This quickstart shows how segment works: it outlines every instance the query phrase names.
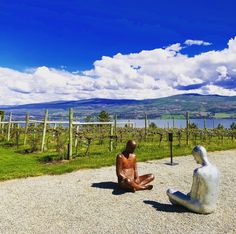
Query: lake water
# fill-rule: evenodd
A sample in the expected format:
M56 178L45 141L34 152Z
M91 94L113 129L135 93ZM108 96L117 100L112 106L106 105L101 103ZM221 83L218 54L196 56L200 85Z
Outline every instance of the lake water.
M154 123L159 127L162 128L172 128L173 126L177 128L185 128L186 126L186 120L184 119L174 119L174 122L173 119L149 119L148 121L148 125L153 122ZM230 126L234 121L236 124L236 118L232 119L206 119L206 128L215 128L219 125L217 124L221 124L226 128L230 128ZM134 127L141 128L145 126L145 122L144 119L128 119L130 120L124 119L117 119L117 126L123 127L126 123L130 123L134 125ZM198 127L199 128L204 128L204 119L190 119L190 123L195 123ZM68 126L68 124L63 123L62 126ZM82 120L82 119L78 121L84 122L86 121ZM19 124L24 127L24 122L23 124ZM68 119L63 120L68 122ZM54 119L49 119L52 120L56 120Z
M158 127L165 128L172 128L173 126L179 128L185 128L186 126L186 120L184 119L174 119L174 121L171 119L150 119L149 121L148 119L148 124L152 123L152 122L156 124ZM230 126L234 121L236 124L236 119L206 119L206 128L214 128L218 126L218 124L222 124L225 128L230 128ZM141 119L129 119L131 120L118 119L117 122L127 122L134 123L134 126L140 128L145 126L145 121ZM204 119L190 119L190 123L195 123L198 127L199 128L204 128Z

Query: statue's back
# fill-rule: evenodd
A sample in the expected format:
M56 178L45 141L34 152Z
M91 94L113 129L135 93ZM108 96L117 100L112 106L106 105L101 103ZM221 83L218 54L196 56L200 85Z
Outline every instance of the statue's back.
M198 174L200 182L199 187L198 196L200 203L204 206L215 208L217 199L219 183L219 172L217 168L215 166L211 165L208 165L203 167L198 170Z

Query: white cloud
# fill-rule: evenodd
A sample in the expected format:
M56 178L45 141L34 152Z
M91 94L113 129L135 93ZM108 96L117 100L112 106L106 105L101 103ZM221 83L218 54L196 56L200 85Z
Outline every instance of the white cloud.
M179 52L182 48L181 44L179 43L175 43L177 44L173 44L167 47L166 50L168 51L172 51Z
M212 43L206 42L202 40L193 40L189 39L185 41L184 44L189 46L193 45L206 46L212 45Z
M219 74L217 79L215 80L218 81L229 79L228 74L227 67L223 66L219 66L218 68L217 66L216 72L220 73Z
M235 90L227 90L221 87L211 84L204 86L201 90L200 94L206 95L210 93L211 94L216 94L224 96L234 96L235 94Z
M138 53L133 53L125 55L119 53L112 57L103 56L102 59L94 62L94 68L87 71L71 72L45 67L40 67L22 72L7 68L0 67L0 105L18 104L53 101L58 100L72 100L92 98L98 97L103 98L122 98L137 99L156 98L183 93L192 93L230 95L236 95L236 37L228 41L228 47L220 51L211 51L203 53L190 57L181 53L182 46L178 43L169 46L165 48L160 48L148 51L144 50Z

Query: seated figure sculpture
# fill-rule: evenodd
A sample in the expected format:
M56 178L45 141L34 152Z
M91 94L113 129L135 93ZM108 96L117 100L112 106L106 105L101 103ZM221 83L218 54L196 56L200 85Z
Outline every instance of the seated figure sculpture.
M150 174L148 174L140 176L138 174L137 167L136 156L134 153L136 146L136 145L135 141L131 140L129 140L126 145L126 148L121 154L117 155L116 162L116 172L118 179L118 183L121 188L125 190L134 192L138 190L150 190L154 187L153 186L147 184L154 180L154 175Z
M194 170L193 177L193 181L190 193L186 195L178 191L175 191L171 189L167 189L167 194L171 203L183 206L188 209L192 211L197 213L208 214L214 212L216 205L217 196L219 183L219 174L218 169L209 162L207 158L207 154L206 149L202 146L196 146L192 151L194 158L197 163L202 165L202 166Z

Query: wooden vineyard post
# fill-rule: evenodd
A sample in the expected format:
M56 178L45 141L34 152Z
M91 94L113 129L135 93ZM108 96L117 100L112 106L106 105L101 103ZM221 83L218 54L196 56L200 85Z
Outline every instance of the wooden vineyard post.
M186 112L186 144L189 145L189 112Z
M206 116L204 114L204 130L206 130Z
M19 148L19 144L20 132L20 126L18 122L16 125L17 128L16 133L16 142L17 150Z
M72 154L73 154L72 150L73 144L73 109L71 108L69 108L69 144L68 148L69 146L68 151L68 160L71 160L72 158Z
M45 141L46 133L47 122L48 116L48 109L47 111L46 109L44 118L43 131L42 140L41 149L42 153L44 150Z
M116 135L117 131L117 115L115 115L114 122L114 135Z
M127 126L130 127L130 120L129 118Z
M147 118L147 114L145 112L145 141L147 138L147 120L148 122Z
M206 115L204 115L204 120L203 118L204 124L203 137L203 141L207 140L206 139Z
M54 131L57 127L57 124L55 122L53 127Z
M76 128L76 134L75 141L74 144L76 148L78 144L79 130L79 125L77 125Z
M4 117L3 115L0 115L1 119L1 129L1 133L4 134L4 123L3 124L2 122L4 122Z
M110 128L110 147L109 148L111 152L113 149L113 126L111 123Z
M10 113L9 116L8 126L7 137L7 141L11 140L10 139L11 127L11 125L12 113Z
M1 124L2 120L2 115L0 115L0 131L2 128L2 122Z
M6 124L2 123L2 135L4 133L4 129L5 125Z
M22 144L26 145L27 137L28 129L29 119L29 115L30 114L26 113L25 129L24 138L24 143Z
M172 117L173 123L173 130L175 127L175 119L176 118Z

